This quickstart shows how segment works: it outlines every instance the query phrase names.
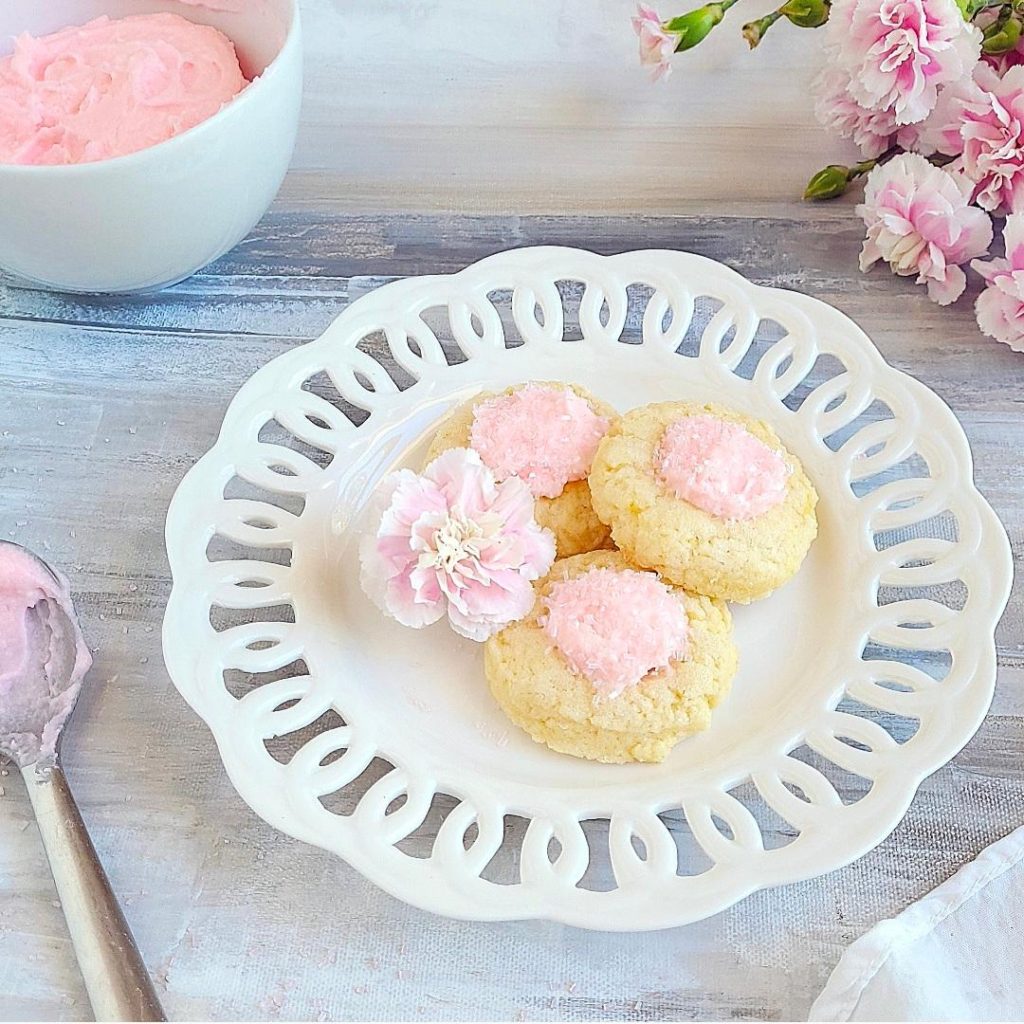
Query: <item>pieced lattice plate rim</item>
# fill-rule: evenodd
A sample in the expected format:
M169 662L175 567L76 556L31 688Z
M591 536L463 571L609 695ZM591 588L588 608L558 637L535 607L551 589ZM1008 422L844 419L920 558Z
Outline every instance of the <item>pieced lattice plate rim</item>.
M1005 532L973 484L970 450L950 410L922 384L888 366L861 330L835 309L802 295L756 286L720 264L686 252L648 251L605 257L569 248L534 248L498 254L453 275L395 281L355 301L321 337L264 366L233 399L216 445L186 476L168 510L167 545L174 581L164 625L164 656L176 686L212 729L233 784L255 811L280 830L335 852L395 896L435 912L475 919L550 918L586 927L629 930L673 926L706 917L759 888L805 879L845 864L875 846L901 819L920 781L966 744L989 707L995 677L994 628L1008 597L1012 565ZM553 754L500 723L471 651L435 631L399 631L368 608L354 577L354 546L374 483L394 465L414 459L422 437L446 410L475 391L527 379L573 379L623 407L673 397L721 400L768 420L805 464L820 493L822 534L799 577L771 599L737 613L737 635L746 665L711 731L680 745L664 766L595 766Z

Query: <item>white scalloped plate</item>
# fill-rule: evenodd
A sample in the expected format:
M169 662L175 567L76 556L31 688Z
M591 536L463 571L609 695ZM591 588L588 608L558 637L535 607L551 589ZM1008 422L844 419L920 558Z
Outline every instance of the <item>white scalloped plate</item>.
M655 250L604 257L573 249L537 248L498 254L454 275L400 280L359 299L317 340L270 362L243 387L228 410L218 443L184 479L168 512L167 543L174 584L164 624L164 656L177 687L213 730L232 781L257 814L295 837L334 851L390 893L438 913L477 919L549 918L590 928L637 930L674 926L711 915L759 888L805 879L843 865L878 844L899 822L922 779L953 756L975 732L990 702L995 676L993 630L1010 592L1011 560L1005 532L973 484L970 451L956 419L935 394L886 364L864 334L840 312L802 295L754 286L723 266L695 255ZM664 399L715 399L767 420L804 464L820 493L820 535L797 578L769 599L734 611L741 672L708 732L680 743L663 765L599 766L551 752L509 724L489 698L480 649L439 625L417 633L383 619L359 589L356 554L368 497L382 474L420 458L426 433L447 410L476 391L534 378L576 381L623 409Z

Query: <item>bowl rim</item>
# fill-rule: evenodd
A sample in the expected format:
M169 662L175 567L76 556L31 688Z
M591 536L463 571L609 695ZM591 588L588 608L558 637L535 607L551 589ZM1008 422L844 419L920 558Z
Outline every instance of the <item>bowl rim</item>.
M285 57L300 45L301 23L299 0L287 0L290 15L286 35L277 53L267 66L246 87L211 116L177 135L132 153L93 161L69 164L12 164L0 162L0 176L60 176L68 178L103 173L102 169L111 167L126 168L133 162L142 162L155 153L167 153L173 147L184 145L228 116L234 111L255 102L253 98L268 87L267 80L277 76L279 67Z

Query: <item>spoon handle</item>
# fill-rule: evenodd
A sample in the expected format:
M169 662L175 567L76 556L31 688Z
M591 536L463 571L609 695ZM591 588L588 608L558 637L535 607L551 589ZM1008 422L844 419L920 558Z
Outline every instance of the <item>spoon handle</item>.
M31 765L22 770L87 992L97 1021L166 1021L149 976L123 914L96 853L66 779L58 765L42 780Z

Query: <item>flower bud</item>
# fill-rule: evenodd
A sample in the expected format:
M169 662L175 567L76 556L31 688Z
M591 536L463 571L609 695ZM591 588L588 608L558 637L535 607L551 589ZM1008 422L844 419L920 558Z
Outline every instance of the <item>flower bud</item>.
M822 26L828 20L830 8L829 0L789 0L778 11L797 27L806 28L816 28Z
M687 50L702 42L710 32L724 17L724 7L718 3L710 3L664 23L663 28L666 32L679 35L679 42L676 48L676 52Z
M742 28L742 34L749 45L750 49L754 49L760 42L767 30L782 16L776 11L754 21L745 24Z
M1015 48L1021 36L1022 27L1019 18L1011 17L1004 21L1001 19L986 28L983 34L982 51L986 54L994 55L1008 52Z
M815 174L808 183L803 194L804 200L821 200L834 198L843 194L846 190L851 179L851 169L843 165L834 164L826 167Z

